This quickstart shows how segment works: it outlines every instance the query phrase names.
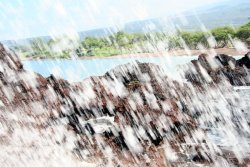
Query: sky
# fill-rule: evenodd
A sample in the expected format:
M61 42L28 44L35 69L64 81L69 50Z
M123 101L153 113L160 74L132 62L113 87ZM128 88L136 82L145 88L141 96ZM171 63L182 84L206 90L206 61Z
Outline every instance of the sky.
M53 35L64 33L75 33L79 31L89 30L103 27L107 27L116 25L120 26L127 22L164 16L176 13L180 13L186 10L194 10L201 6L209 5L222 0L0 0L0 40L8 40L19 39L38 36Z

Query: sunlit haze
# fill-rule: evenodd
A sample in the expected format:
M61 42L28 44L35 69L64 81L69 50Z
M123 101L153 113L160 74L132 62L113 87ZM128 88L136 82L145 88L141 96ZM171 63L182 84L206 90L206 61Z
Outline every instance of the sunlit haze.
M2 0L0 3L0 40L15 39L46 35L51 35L56 33L60 33L89 30L92 29L117 25L121 26L125 23L132 21L171 15L182 12L186 10L194 10L198 7L202 6L211 5L219 0L188 0L136 0L138 1L130 0L77 0L73 1L69 0L57 0L53 1L49 0L39 0L35 1L31 0Z

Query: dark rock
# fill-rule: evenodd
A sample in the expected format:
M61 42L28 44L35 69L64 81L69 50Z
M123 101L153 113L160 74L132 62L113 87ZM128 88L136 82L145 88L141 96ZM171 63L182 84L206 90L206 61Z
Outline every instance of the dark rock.
M229 66L230 65L230 61L234 66L236 64L236 60L232 57L224 54L219 54L215 56L215 59L219 62L221 62L219 63L223 66Z
M248 54L244 54L246 55L242 58L238 60L237 61L237 65L241 67L245 66L246 68L250 69L250 52L246 53Z
M250 85L249 66L249 58L247 54L241 59L236 61L233 57L223 54L216 55L215 57L211 57L211 56L205 54L201 54L198 58L198 60L193 60L191 61L192 65L186 70L185 71L185 78L189 81L196 85L202 86L200 85L205 84L220 83L226 81L227 81L232 85L239 86L246 85ZM194 72L192 69L193 67L195 70Z

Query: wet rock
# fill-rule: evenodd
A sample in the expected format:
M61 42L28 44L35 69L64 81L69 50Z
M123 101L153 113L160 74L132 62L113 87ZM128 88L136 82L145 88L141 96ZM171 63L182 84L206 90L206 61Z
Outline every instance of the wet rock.
M88 78L78 83L71 83L52 75L47 78L35 73L25 71L18 57L0 45L0 88L1 115L0 120L8 135L1 135L4 144L17 140L10 135L16 136L15 131L28 132L42 136L36 149L43 148L44 141L49 141L49 147L53 149L55 145L65 147L68 142L72 141L76 144L71 150L79 159L93 159L107 165L107 160L114 164L128 163L137 166L146 166L145 160L142 155L148 156L147 161L157 166L169 164L174 164L166 159L164 150L167 145L172 152L189 152L184 146L188 140L200 145L199 137L206 134L199 126L195 113L205 113L207 108L199 107L205 103L201 103L198 108L195 104L205 99L199 99L204 92L194 92L197 88L190 84L178 82L169 78L159 66L151 63L131 63L119 66L111 70L102 76ZM209 76L215 83L220 82L222 78L227 78L230 83L237 85L245 82L244 78L246 74L243 67L243 60L235 63L234 59L225 55L219 55L212 59L206 55L201 55L198 60L192 62L197 73L189 72L187 76L191 82L197 84L209 81ZM21 147L37 143L36 138L28 140L26 136L21 134ZM202 151L204 155L199 152L192 160L204 163L207 149ZM16 154L21 154L24 149L19 149ZM58 140L59 133L63 133L62 137ZM181 157L174 158L168 158L182 160ZM108 157L110 153L114 157ZM56 129L59 125L60 130Z
M244 55L244 57L238 60L237 61L237 65L241 67L245 66L246 68L250 69L250 52L248 52L248 53Z
M237 60L230 56L224 54L220 54L213 57L214 56L203 54L201 54L198 58L198 60L192 60L190 66L185 71L185 78L189 81L196 85L209 84L217 83L228 82L232 85L239 86L246 85L250 85L249 66L249 58L246 53L246 55L242 58L243 59Z
M236 64L236 60L232 57L224 54L219 54L215 56L215 60L216 59L220 62L222 66L228 66L231 64L229 63Z

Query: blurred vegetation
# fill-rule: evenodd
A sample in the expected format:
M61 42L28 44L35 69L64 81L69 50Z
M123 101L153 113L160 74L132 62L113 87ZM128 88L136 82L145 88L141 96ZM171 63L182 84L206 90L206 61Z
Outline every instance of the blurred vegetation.
M212 30L212 34L214 37L217 43L217 48L222 48L228 46L230 43L230 38L234 38L235 36L235 32L233 28L229 27L219 27L221 28L217 28Z
M171 34L164 32L138 33L128 33L120 31L108 36L99 37L89 36L82 40L70 39L51 39L46 42L39 38L32 39L30 45L14 47L14 50L20 54L24 58L69 58L73 56L83 57L96 56L100 57L134 53L145 53L161 51L166 51L176 49L188 49L211 48L216 48L233 47L233 40L240 40L248 46L250 45L250 22L236 29L228 26L226 27L220 27L207 31L190 32L184 31L178 31ZM211 40L214 40L213 45L211 44Z
M242 26L238 29L238 30L236 34L238 38L245 42L248 42L246 43L250 44L250 23L247 24Z

